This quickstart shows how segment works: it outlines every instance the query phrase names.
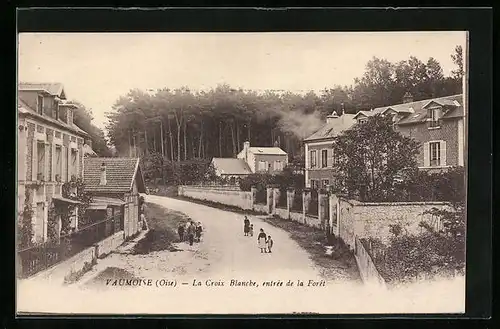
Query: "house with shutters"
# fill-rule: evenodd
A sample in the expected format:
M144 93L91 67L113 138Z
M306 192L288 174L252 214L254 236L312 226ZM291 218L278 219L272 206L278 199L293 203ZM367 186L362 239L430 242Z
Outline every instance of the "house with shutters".
M334 167L335 161L335 156L332 145L333 137L357 124L364 124L370 116L379 115L388 115L392 117L393 127L402 134L412 138L420 143L420 151L417 157L417 164L420 170L440 171L453 166L463 166L466 157L465 138L465 119L462 94L424 100L414 101L411 94L405 93L402 103L376 108L369 111L359 111L355 115L342 113L339 117L335 111L327 117L327 122L323 127L304 140L305 150L305 186L312 188L323 188L334 183L335 175Z
M62 192L62 185L70 180L83 177L84 165L84 147L91 149L90 135L73 123L73 112L76 107L67 101L63 85L59 83L19 83L18 88L17 129L17 149L18 211L22 212L26 201L31 204L33 211L32 221L33 233L32 242L39 244L48 240L48 225L49 207L66 207L69 203L75 206L70 215L72 229L76 229L78 225L77 221L78 207L77 202L63 197ZM56 218L56 222L60 222L60 218Z
M254 147L250 146L250 142L246 141L243 145L243 149L238 153L236 158L213 158L211 163L215 170L217 176L229 179L233 184L240 178L253 173L263 173L276 174L282 172L288 163L288 154L277 145L270 147Z
M88 157L84 159L84 177L85 191L92 195L92 203L88 209L94 213L94 217L104 220L111 218L119 218L120 223L109 224L112 226L119 227L124 230L124 237L127 238L133 236L142 230L143 224L141 220L140 197L139 193L145 193L145 184L142 172L139 164L140 158L116 158Z
M305 168L304 172L305 180L305 186L312 189L325 188L332 184L335 177L335 172L334 168L335 160L335 156L333 150L333 141L334 137L353 126L356 122L353 114L347 114L342 112L340 116L334 110L326 119L326 124L317 131L304 140L305 162Z
M463 105L463 95L461 94L437 98L413 101L411 94L406 93L402 103L378 108L368 111L359 111L354 118L362 124L368 117L377 114L393 116L394 128L405 136L413 138L421 144L420 151L417 157L418 169L435 171L444 170L452 166L464 166L466 156L465 137L465 115Z

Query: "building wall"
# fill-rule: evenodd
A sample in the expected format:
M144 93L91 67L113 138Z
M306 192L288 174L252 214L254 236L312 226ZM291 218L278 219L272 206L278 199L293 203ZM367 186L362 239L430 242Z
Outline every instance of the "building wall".
M274 162L278 160L282 162L283 164L283 168L287 165L288 161L288 156L286 155L278 155L256 154L252 154L254 155L250 158L249 156L249 165L252 169L253 166L253 172L262 172L259 169L258 165L259 161L267 161L270 165L271 163L271 168L270 173L274 173L281 172L281 170L277 171L274 170ZM268 172L267 169L263 172Z
M305 180L306 178L305 185L307 187L311 187L311 180L319 180L320 182L325 179L329 180L331 185L334 178L333 163L333 148L332 146L333 140L325 140L327 141L315 142L306 142L305 153L306 160L305 163L306 171ZM327 166L322 168L321 150L327 150ZM314 167L312 166L311 155L312 150L316 150L316 166Z
M429 128L427 123L408 125L403 125L397 126L397 130L404 135L412 138L421 143L419 154L417 156L417 162L419 167L424 167L424 150L423 143L431 141L436 141L441 140L446 141L446 166L454 166L461 165L459 159L459 121L464 119L443 119L440 128Z

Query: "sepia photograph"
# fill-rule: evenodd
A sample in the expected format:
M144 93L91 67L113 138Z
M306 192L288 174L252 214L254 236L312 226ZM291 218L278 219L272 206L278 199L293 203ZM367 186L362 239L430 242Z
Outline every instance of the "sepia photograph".
M17 79L17 142L16 310L18 314L140 314L163 315L196 314L461 314L465 312L466 188L468 105L468 33L464 31L358 32L254 32L18 33Z

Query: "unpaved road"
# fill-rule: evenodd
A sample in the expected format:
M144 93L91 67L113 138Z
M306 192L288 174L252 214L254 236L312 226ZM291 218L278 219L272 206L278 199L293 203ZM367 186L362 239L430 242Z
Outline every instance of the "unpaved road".
M442 296L446 300L430 298L424 286L396 293L369 289L356 283L338 280L327 282L323 281L307 253L281 229L274 227L253 216L249 216L255 231L253 237L243 236L243 215L175 199L148 195L146 201L182 212L197 221L201 221L205 229L203 242L191 247L184 243L178 245L182 251L176 252L160 251L142 255L135 255L115 253L99 261L92 271L84 276L79 284L62 289L51 287L50 293L53 298L43 303L32 301L30 309L77 313L208 314L248 314L308 312L315 313L384 313L399 312L403 313L420 312L451 312L460 310L461 294L460 283L446 283L437 289L447 288L450 296ZM117 268L129 273L134 277L153 281L152 286L127 287L106 285L106 282L92 282L94 278L108 268ZM275 242L272 254L262 254L257 246L257 233L261 227ZM32 286L28 292L42 294L50 287ZM256 283L252 286L230 286L231 280ZM176 286L157 286L158 279L164 282L175 282ZM264 281L272 281L273 286L265 286ZM287 286L287 282L291 282L293 286ZM297 285L300 280L304 286Z

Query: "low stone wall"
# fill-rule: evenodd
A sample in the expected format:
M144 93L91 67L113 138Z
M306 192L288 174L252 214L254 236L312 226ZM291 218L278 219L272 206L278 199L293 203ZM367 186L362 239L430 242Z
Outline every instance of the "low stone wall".
M355 242L355 236L362 238L379 238L383 243L387 243L390 236L390 225L400 224L404 230L410 234L418 234L424 229L418 225L423 221L438 229L442 227L440 220L424 212L433 208L444 209L452 209L447 202L411 202L383 203L365 203L352 200L347 200L340 198L339 203L340 212L338 234L353 250Z
M303 223L303 216L302 212L298 212L290 211L290 218L291 220L296 222Z
M124 242L124 236L123 231L120 231L102 241L97 244L98 246L98 253L97 257L101 258L102 257L110 253Z
M253 208L252 193L231 188L232 189L218 187L204 186L179 186L178 195L190 198L215 202L226 205L238 207L245 210L250 210Z
M306 215L304 219L304 224L308 226L313 227L320 229L321 227L321 223L319 217L315 216Z
M353 217L354 223L354 230L360 238L372 237L381 239L385 244L391 235L390 230L390 224L399 224L410 234L416 234L420 233L425 229L419 226L422 221L426 222L438 230L442 228L442 224L438 218L434 218L429 214L424 214L425 212L434 208L450 210L450 206L444 202L413 202L409 203L401 202L396 203L363 203L355 204Z
M265 204L254 204L253 206L253 210L257 212L266 213L267 215L268 211L268 206Z
M287 209L285 208L275 208L275 209L274 213L281 218L285 219L289 219L289 213Z
M95 264L100 256L108 254L124 242L124 231L119 231L113 235L86 249L66 260L58 264L31 277L30 279L43 279L50 282L63 283L65 279L69 277L73 274L83 270L86 264Z
M355 236L355 245L354 249L356 262L362 279L364 283L373 286L377 286L381 288L386 288L386 284L385 281L379 273L376 268L371 257L364 247L360 240Z

